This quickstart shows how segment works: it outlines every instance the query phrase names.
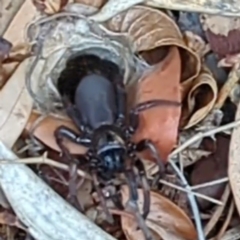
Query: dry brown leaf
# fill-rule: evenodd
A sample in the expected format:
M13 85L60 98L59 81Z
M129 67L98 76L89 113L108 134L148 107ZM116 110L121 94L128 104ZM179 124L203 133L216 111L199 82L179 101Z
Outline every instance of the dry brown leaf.
M140 81L136 87L136 103L141 103L150 100L156 99L171 100L179 103L181 102L180 79L181 67L179 50L176 47L172 47L168 55L156 68L146 75L142 81ZM146 110L140 114L140 120L139 127L134 137L135 142L144 139L151 139L159 149L162 159L167 160L168 155L176 143L178 131L178 127L181 110L180 106L171 106L163 105L158 107ZM150 155L146 155L145 158L150 159Z
M186 104L184 104L183 110L181 118L181 126L185 129L191 128L192 127L197 124L204 119L213 108L216 101L218 92L217 85L215 80L212 76L210 72L207 68L203 68L200 74L194 81L193 86L189 92L186 99Z
M62 125L63 125L72 129L77 132L79 131L77 129L71 120L67 118L65 119L59 119L55 117L49 116L48 116L37 125L33 132L33 134L36 138L49 147L59 152L59 148L55 141L54 132L56 128ZM86 147L85 149L82 145L78 145L72 142L66 140L66 145L69 150L72 154L82 154L86 152ZM34 122L41 116L35 113L32 113L25 127L25 130L29 132L31 131L32 127L34 127Z
M62 10L62 9L68 2L68 0L32 0L32 1L34 5L37 9L38 10L47 14L54 14Z
M197 240L197 234L194 226L189 217L185 214L183 210L173 203L168 199L154 192L151 192L151 203L150 212L146 220L147 226L159 237L156 239L160 239L160 237L164 240ZM143 240L145 239L141 231L142 230L137 230L137 225L133 218L124 215L120 217L123 230L128 240ZM129 192L127 186L123 186L121 190L124 205L129 197ZM139 199L139 208L142 209L143 205L143 199L142 190L138 189Z
M147 51L163 47L164 46L175 46L180 47L183 60L182 72L181 81L184 85L184 89L188 89L191 82L199 73L200 69L200 61L198 56L185 45L182 35L178 27L172 19L164 13L158 10L147 7L141 6L135 6L130 9L121 13L114 17L106 23L107 27L111 30L117 32L123 32L128 33L135 45L137 52Z
M240 163L239 159L240 153L240 128L239 126L235 128L234 127L231 137L229 154L228 171L228 175L233 195L238 212L240 215ZM236 121L239 121L240 117L240 104L238 104L237 112L235 117Z

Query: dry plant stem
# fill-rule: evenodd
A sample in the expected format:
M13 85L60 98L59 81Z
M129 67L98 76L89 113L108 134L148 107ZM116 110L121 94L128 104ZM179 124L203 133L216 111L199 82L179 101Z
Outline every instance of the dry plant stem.
M204 232L203 229L200 217L199 208L198 210L198 205L197 205L195 197L191 191L191 189L188 183L183 174L178 168L174 161L170 160L169 161L169 162L172 167L182 182L184 187L185 187L187 191L189 191L187 195L188 195L189 202L191 206L197 230L198 236L198 240L205 240Z
M78 239L91 240L116 240L116 239L97 226L84 215L80 213L66 202L66 201L57 194L29 168L23 164L14 164L10 165L6 164L0 164L0 178L1 186L14 211L19 218L27 227L30 234L37 240L74 240ZM9 161L17 159L17 156L8 148L4 144L0 142L0 159L8 159Z
M192 195L193 194L197 197L204 199L215 204L219 205L223 205L224 204L220 201L213 198L211 198L205 195L198 193L192 191ZM159 182L165 185L176 189L186 193L189 193L190 191L186 189L176 185L168 182L164 180L160 180Z
M230 181L229 180L228 177L224 177L226 178L223 178L216 180L201 184L196 185L191 187L192 190L197 190L195 189L203 188L219 184L226 182Z
M230 123L216 128L205 132L201 132L197 134L191 138L183 144L176 149L169 155L169 159L173 157L187 148L196 142L202 139L203 138L207 137L212 136L220 132L223 132L230 129L235 128L239 126L240 126L240 120L236 120L236 121Z
M216 102L214 107L215 109L219 109L222 108L222 107L230 93L234 86L239 80L240 72L239 66L240 64L238 63L236 63L233 67L229 75L227 80L221 89L218 95L218 98Z
M223 203L223 205L218 207L212 215L211 219L209 221L205 227L204 231L206 236L208 235L215 226L219 219L222 214L225 207L230 194L230 188L229 183L226 187L221 199Z
M227 216L221 229L220 230L220 231L216 237L215 236L215 240L221 240L222 238L222 237L226 231L227 228L231 220L233 214L234 208L234 202L232 199L231 203L230 208L229 208Z
M47 158L46 159L43 155L42 157L29 158L21 159L12 160L11 162L7 160L3 159L0 159L0 165L3 164L46 164L63 170L68 171L69 169L69 168L66 164L60 163L51 159ZM83 171L78 169L77 172L77 174L81 177L88 179L92 179L91 178L88 174Z
M240 238L240 226L235 226L237 227L232 228L225 232L222 238L220 239L223 240L239 240ZM213 238L209 239L210 240L216 240L214 236Z
M210 14L233 17L239 17L240 15L240 8L238 2L239 1L224 1L224 2L220 0L206 0L202 1L192 0L185 1L177 0L146 0L145 3L147 6L159 8L164 9L181 11L190 12L196 12Z

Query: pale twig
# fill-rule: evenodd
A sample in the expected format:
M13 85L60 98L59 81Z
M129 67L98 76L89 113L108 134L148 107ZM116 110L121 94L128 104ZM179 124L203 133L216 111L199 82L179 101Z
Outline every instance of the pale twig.
M234 202L232 199L230 207L228 211L228 213L223 225L220 230L218 234L215 239L216 240L221 240L222 238L222 237L226 231L227 227L228 227L232 217L234 210Z
M229 181L229 179L230 178L226 177L224 178L223 178L216 180L208 182L202 184L194 185L196 186L191 186L191 189L194 190L201 188L203 188L219 184L224 183Z
M63 170L68 171L69 169L69 168L66 164L60 163L51 159L47 158L43 156L39 157L30 158L11 160L0 159L0 164L44 164L52 166ZM91 178L88 174L83 171L79 169L78 168L77 173L78 175L84 178L91 179Z
M169 162L172 167L182 182L187 191L189 191L187 195L191 206L193 215L195 220L196 227L198 235L198 240L205 240L204 232L203 229L200 217L200 215L197 203L194 195L191 190L191 188L188 183L185 177L174 162L170 158Z
M216 225L225 208L226 204L230 194L230 188L229 183L226 187L224 192L221 198L221 200L223 203L223 205L216 208L211 217L211 219L210 219L205 227L204 231L206 236L207 236Z
M222 205L223 203L220 201L215 199L199 193L195 192L192 191L192 192L195 196L206 200L213 203L218 205ZM189 193L190 191L184 188L168 182L164 180L160 180L159 182L165 185L181 191L184 192Z
M169 156L169 158L173 158L173 157L187 148L196 142L202 139L202 138L211 136L217 134L215 133L223 132L230 129L240 126L240 120L237 120L233 122L216 128L205 132L202 132L198 133L188 140L183 144L173 151Z

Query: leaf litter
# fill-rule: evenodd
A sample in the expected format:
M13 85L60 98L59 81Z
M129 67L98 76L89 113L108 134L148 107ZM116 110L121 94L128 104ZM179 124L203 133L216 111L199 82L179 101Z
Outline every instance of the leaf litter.
M19 158L18 163L29 165L36 175L43 180L68 202L68 165L62 161L60 150L55 141L54 132L57 127L64 125L72 129L77 130L60 105L56 87L57 71L63 70L66 65L66 58L75 52L103 54L95 50L96 46L111 53L116 64L124 68L130 107L149 100L170 100L180 104L176 106L161 106L141 112L139 128L132 140L151 139L157 148L166 168L166 175L158 180L158 168L154 158L148 151L140 155L146 167L147 177L151 187L151 199L150 212L146 220L146 225L155 239L213 239L234 240L239 234L239 229L230 225L234 215L239 221L239 196L238 131L240 123L239 116L239 79L238 18L231 20L221 16L211 16L206 13L188 13L181 11L163 11L158 8L152 8L150 3L144 5L142 1L109 1L98 0L94 1L77 0L73 1L60 1L44 0L24 3L6 33L0 40L0 83L1 107L0 138L2 143ZM86 164L80 161L77 172L76 195L85 215L102 228L103 232L99 233L100 239L106 230L113 238L130 240L145 239L136 217L128 208L127 202L129 195L125 180L120 176L113 180L111 189L106 187L101 189L107 201L107 206L114 215L115 226L109 225L101 207L100 200L92 183ZM1 224L7 226L14 232L13 226L28 232L21 222L30 227L20 213L25 210L16 210L14 200L16 196L4 187L0 199L2 207ZM66 141L66 145L75 159L87 151L83 146ZM143 191L138 187L138 208L143 209ZM19 27L22 37L17 38L13 26L14 21ZM29 96L29 86L25 84L25 73L35 94ZM120 200L127 209L119 209L115 199ZM9 202L15 215L6 215ZM46 108L42 108L34 96L40 97ZM31 61L36 54L43 56L37 62ZM31 7L33 15L26 15ZM38 20L33 20L32 16L38 16ZM36 225L38 230L43 225ZM31 66L35 67L29 74ZM78 10L80 15L76 21ZM80 39L79 45L74 44ZM8 164L2 160L2 165ZM105 58L110 58L106 53Z

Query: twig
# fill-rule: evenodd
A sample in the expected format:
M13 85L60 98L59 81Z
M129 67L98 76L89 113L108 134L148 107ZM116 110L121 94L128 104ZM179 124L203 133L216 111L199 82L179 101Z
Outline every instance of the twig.
M229 179L230 178L226 177L224 178L223 178L216 180L201 184L195 185L196 186L191 186L191 189L194 190L201 188L203 188L219 184L226 182L230 181L229 180Z
M29 158L21 159L11 160L11 161L3 159L0 159L0 164L44 164L51 165L51 166L59 168L68 172L69 168L66 164L60 163L51 159L44 157L46 156L40 156L42 157ZM79 169L77 171L78 175L84 178L91 179L91 178L88 174L83 171Z
M227 201L229 197L230 192L230 188L229 183L226 187L224 192L221 198L221 200L223 203L223 205L218 207L213 213L211 218L205 227L204 231L206 236L209 234L214 227L218 221L222 213L225 208Z
M223 235L225 232L229 224L229 223L231 220L233 214L234 208L234 202L232 199L231 203L227 216L221 229L215 239L216 240L221 240Z
M189 200L192 210L196 225L198 236L198 240L205 240L204 232L203 229L200 217L200 215L197 203L196 202L195 196L193 194L191 190L191 188L188 183L181 171L180 171L175 163L170 158L169 162L172 167L182 182L185 188L189 191L187 195L188 195Z
M187 141L172 152L169 156L169 158L172 158L179 153L184 150L191 145L205 137L208 137L216 134L217 133L225 131L236 127L240 126L240 120L237 120L233 122L216 128L205 132L201 132L197 134L191 138Z
M193 194L197 197L204 199L215 204L219 205L223 205L224 204L220 201L215 199L199 193L195 192L192 191L192 195ZM190 191L184 188L168 182L164 180L160 180L159 182L167 186L174 188L183 192L189 193Z

